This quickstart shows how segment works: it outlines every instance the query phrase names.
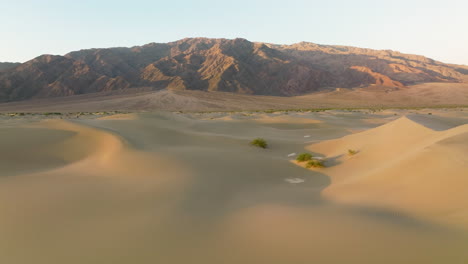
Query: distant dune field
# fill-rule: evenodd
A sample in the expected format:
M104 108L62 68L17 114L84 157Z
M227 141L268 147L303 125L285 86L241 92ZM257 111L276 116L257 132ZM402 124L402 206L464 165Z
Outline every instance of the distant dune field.
M181 263L423 263L465 263L468 259L468 199L466 189L468 182L468 110L464 108L415 110L334 110L318 112L301 112L177 113L155 112L123 114L0 115L0 263L26 264ZM291 162L303 151L324 158L325 168L307 170ZM254 147L248 143L257 137L264 138L269 146L266 150ZM347 154L349 149L357 151L354 155Z
M54 98L38 99L6 103L0 103L0 113L23 112L86 112L109 111L154 111L158 110L169 111L237 111L274 109L278 110L295 109L340 108L385 108L398 107L403 108L426 107L447 107L468 106L468 83L424 83L412 86L397 88L392 88L377 86L372 86L364 88L325 90L304 95L287 97L250 95L222 92L163 90L153 91L149 88L139 88Z

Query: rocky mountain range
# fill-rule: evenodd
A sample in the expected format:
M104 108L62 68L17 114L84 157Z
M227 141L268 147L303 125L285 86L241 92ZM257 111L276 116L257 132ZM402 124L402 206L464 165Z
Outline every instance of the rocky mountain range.
M247 94L286 96L300 95L323 89L376 86L401 87L424 82L468 82L468 67L443 63L422 56L405 54L388 50L376 50L342 46L320 45L306 42L290 45L279 45L253 42L243 39L223 39L189 38L169 43L155 43L129 48L90 49L72 52L64 56L44 55L18 65L0 64L0 102L37 98L63 96L142 87L150 87L156 90L161 89L219 91Z

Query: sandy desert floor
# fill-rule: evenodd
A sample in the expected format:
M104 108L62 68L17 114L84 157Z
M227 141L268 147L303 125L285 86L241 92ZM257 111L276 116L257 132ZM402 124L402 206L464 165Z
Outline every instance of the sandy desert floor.
M0 263L18 264L195 263L425 263L468 264L468 108L430 110L340 111L272 113L142 113L94 116L0 116ZM294 162L295 155L306 151L325 158L326 169L307 169ZM254 148L248 144L255 137L262 137L270 144L268 149ZM356 155L347 155L348 149L357 150Z
M468 107L468 83L424 83L397 89L373 86L364 88L342 89L328 89L304 95L288 97L249 95L223 92L211 92L191 90L162 90L154 91L149 88L136 88L106 92L51 98L39 98L23 101L4 103L0 103L0 113L17 112L73 112L88 111L92 112L105 111L154 111L158 110L171 111L224 111L229 110L244 111L273 109L277 110L294 109L341 108L400 108L429 107L433 108L440 107Z

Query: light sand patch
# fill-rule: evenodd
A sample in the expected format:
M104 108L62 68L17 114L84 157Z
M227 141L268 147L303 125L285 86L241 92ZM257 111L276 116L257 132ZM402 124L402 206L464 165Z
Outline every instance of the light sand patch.
M292 184L297 184L305 182L305 179L297 178L286 178L285 181Z
M252 119L254 120L261 123L269 124L274 123L279 124L277 123L290 124L317 124L322 123L322 121L313 119L288 115L270 116L265 115L258 117Z
M314 119L296 116L299 114L291 115L285 115L263 114L254 114L250 115L244 114L228 114L221 116L208 118L207 120L228 121L251 120L263 124L297 124L302 125L313 124L317 124L322 123L322 121Z
M216 117L218 118L213 118L210 120L226 121L237 121L237 119L234 119L231 115L226 115L228 116Z

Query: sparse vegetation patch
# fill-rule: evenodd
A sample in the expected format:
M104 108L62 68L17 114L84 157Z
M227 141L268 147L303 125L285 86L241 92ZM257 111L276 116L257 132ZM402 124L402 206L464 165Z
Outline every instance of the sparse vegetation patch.
M314 159L309 161L308 161L306 165L306 168L324 168L325 166L323 162L324 161Z
M297 156L296 161L301 162L309 161L311 160L313 156L309 153L302 153Z
M269 146L268 145L266 141L267 140L265 140L261 138L257 138L253 140L250 143L250 145L258 147L265 149Z
M62 113L58 112L45 112L44 114L45 116L54 115L62 115Z
M317 158L313 158L313 155L309 153L302 153L297 156L296 161L300 163L305 162L306 162L305 168L323 168L325 167L324 162L322 159Z

